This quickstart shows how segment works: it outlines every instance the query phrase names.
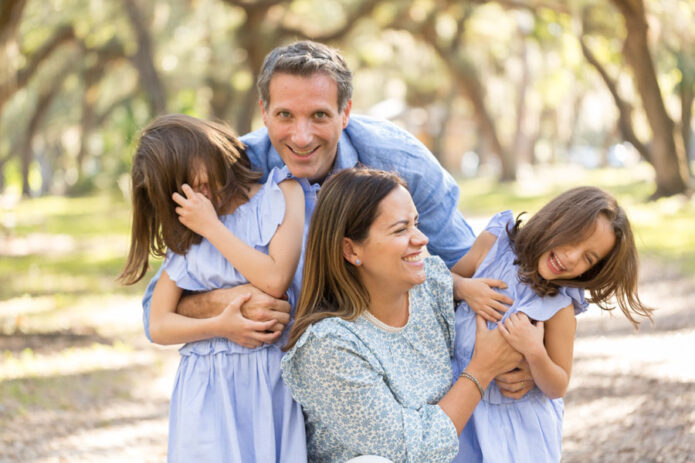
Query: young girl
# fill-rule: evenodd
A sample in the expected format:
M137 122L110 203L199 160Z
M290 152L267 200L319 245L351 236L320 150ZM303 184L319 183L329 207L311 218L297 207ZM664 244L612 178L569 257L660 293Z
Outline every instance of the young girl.
M133 224L130 253L121 278L127 285L139 281L147 271L149 254L167 257L152 296L150 330L153 341L162 344L187 343L180 350L181 358L170 406L168 462L284 461L306 461L306 448L303 416L281 379L280 363L285 337L253 349L240 346L223 337L223 324L238 323L241 318L239 307L246 299L237 297L220 315L210 319L189 319L174 312L182 291L203 291L249 283L279 299L287 292L292 304L299 290L292 284L300 254L304 219L304 195L297 182L290 179L287 169L271 171L265 184L257 183L262 174L252 171L243 146L226 126L181 115L159 117L143 130L133 162ZM267 330L276 322L263 322Z
M610 310L609 301L613 297L627 318L637 327L637 316L651 318L651 309L642 304L637 293L637 255L629 222L624 211L609 194L595 187L578 187L561 194L546 205L524 225L508 211L497 214L477 239L467 255L453 270L464 276L496 278L508 283L504 293L515 301L504 317L491 310L479 311L491 327L497 325L492 320L502 320L502 331L509 343L523 355L528 363L536 386L519 400L504 397L494 382L488 387L459 439L459 453L455 461L516 462L560 462L564 395L570 379L576 323L575 315L585 311L588 305L584 297L584 290L589 290L590 300L603 309ZM456 312L456 345L453 366L455 376L462 372L472 357L476 315L463 301Z

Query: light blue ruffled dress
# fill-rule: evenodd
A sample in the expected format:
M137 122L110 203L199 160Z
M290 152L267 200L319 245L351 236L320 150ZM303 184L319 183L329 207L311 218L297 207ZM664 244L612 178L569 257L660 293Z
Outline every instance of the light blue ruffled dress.
M306 446L304 421L301 409L282 380L280 364L283 354L281 350L287 339L287 331L273 344L249 350L224 338L217 338L185 344L180 350L181 357L170 405L168 461L185 463L238 462L306 462ZM285 214L284 195L277 184L290 177L289 171L285 168L272 170L262 188L246 203L240 206L231 214L220 217L227 228L243 241L258 250L267 253L269 243ZM185 256L169 252L163 266L170 278L183 290L202 291L238 286L249 282L204 238L201 243L191 247ZM288 292L292 306L299 292L296 277Z
M478 405L459 438L460 450L455 462L498 462L532 463L557 462L561 459L562 425L564 406L562 399L549 399L536 386L522 398L517 400L504 397L493 381L486 390L483 399ZM518 311L526 313L530 318L541 321L547 320L564 307L573 304L575 315L585 311L588 305L582 289L561 287L556 296L540 297L527 285L519 282L518 267L514 262L516 256L506 230L514 226L514 218L511 211L504 211L493 217L484 230L498 236L496 241L475 273L474 278L495 278L507 283L507 289L500 291L513 299L514 303L503 319ZM453 365L454 379L463 371L471 359L474 347L476 326L476 315L463 301L456 310L456 338ZM493 329L496 324L488 322L489 328Z
M306 416L309 460L313 462L342 462L360 455L378 455L396 462L450 462L459 448L455 426L437 403L451 387L454 326L452 282L450 271L439 257L428 257L425 262L426 282L411 289L409 293L409 320L403 328L395 328L385 325L367 312L350 322L337 317L326 318L310 326L282 360L283 377L298 402L302 404Z

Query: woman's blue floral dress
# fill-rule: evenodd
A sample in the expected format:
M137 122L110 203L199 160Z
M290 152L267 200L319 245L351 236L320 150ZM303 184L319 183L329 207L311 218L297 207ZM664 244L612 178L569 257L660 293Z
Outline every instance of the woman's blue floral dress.
M453 423L437 404L452 385L451 359L454 346L454 316L451 274L443 261L437 257L428 257L425 262L427 280L409 291L409 321L403 328L395 328L382 324L368 312L353 321L332 317L310 326L297 343L282 359L283 378L297 401L302 405L306 418L309 461L335 462L366 454L383 456L395 462L450 462L458 451L458 436Z

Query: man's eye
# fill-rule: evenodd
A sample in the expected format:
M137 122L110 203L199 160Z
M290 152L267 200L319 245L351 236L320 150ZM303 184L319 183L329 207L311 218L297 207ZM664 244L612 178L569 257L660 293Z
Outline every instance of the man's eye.
M287 111L280 111L278 114L279 117L284 118L288 118L290 117L290 113Z
M327 113L323 112L324 111L320 111L314 114L317 119L325 119L327 117Z

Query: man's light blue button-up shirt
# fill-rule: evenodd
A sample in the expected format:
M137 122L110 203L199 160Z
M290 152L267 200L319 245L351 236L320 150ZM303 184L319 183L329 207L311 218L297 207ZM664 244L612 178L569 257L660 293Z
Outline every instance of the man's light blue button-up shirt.
M353 115L338 142L337 154L332 173L360 164L372 168L396 172L406 181L419 215L419 229L429 237L428 249L431 254L440 256L450 268L471 248L476 236L457 208L459 189L453 178L443 168L429 150L412 135L388 121ZM247 148L247 154L253 167L264 174L262 182L273 167L283 167L284 163L270 141L266 127L240 137ZM303 180L302 185L305 193L306 205L305 238L319 187ZM149 283L143 301L143 321L146 334L149 340L149 315L152 293L162 268ZM302 257L297 275L301 276Z

